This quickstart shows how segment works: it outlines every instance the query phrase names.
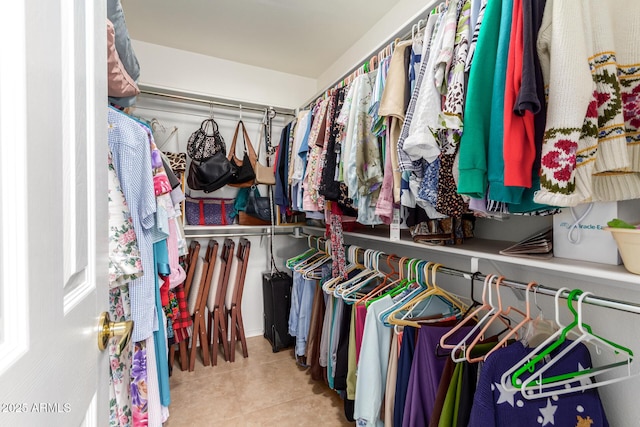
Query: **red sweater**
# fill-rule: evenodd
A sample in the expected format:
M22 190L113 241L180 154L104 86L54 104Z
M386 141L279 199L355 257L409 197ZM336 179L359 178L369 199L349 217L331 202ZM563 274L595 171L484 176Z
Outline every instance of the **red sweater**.
M504 169L504 185L530 188L532 184L532 169L536 154L535 143L534 115L528 110L523 116L514 114L514 105L521 86L524 38L523 37L523 19L522 0L514 0L513 7L513 15L505 89L504 116L504 138L503 147Z

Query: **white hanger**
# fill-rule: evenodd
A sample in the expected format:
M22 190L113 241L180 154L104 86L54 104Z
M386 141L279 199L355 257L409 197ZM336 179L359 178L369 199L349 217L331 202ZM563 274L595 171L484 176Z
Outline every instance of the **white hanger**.
M359 266L357 260L357 251L361 249L354 245L348 246L347 256L347 260L349 263L346 267L346 271L350 271ZM343 277L337 277L326 281L322 286L323 290L326 294L334 294L336 286L338 286L341 282L345 280Z
M370 249L366 249L364 255L365 258L364 263L365 269L352 278L342 282L335 287L334 292L334 296L339 297L344 299L347 292L351 291L354 286L357 287L362 284L363 280L367 280L371 277L379 273L373 269L372 260L372 255L378 251Z
M347 302L356 302L361 298L354 295L356 292L366 286L369 282L375 278L381 278L385 277L384 273L380 272L379 267L379 262L380 256L385 253L379 251L374 251L369 254L369 265L367 266L372 273L365 277L361 280L351 286L341 288L339 295Z
M466 360L466 351L467 341L475 335L486 321L499 309L493 304L491 288L494 279L498 279L498 275L487 275L484 282L482 296L483 305L477 308L467 316L452 329L441 338L440 345L443 348L452 348L450 356L454 362L458 363ZM446 339L450 337L452 334L478 315L482 310L490 309L465 336L465 337L452 347L450 344L446 344ZM486 300L488 290L488 304Z
M591 292L584 292L578 297L577 318L577 326L581 335L531 376L524 381L520 387L521 394L528 399L535 399L587 390L597 387L615 383L635 377L640 374L632 374L631 369L633 354L630 350L594 334L584 327L582 312L583 301L586 296L592 294ZM542 375L581 342L596 343L602 348L608 348L616 354L626 355L626 360L612 363L599 367L585 369L566 379L562 379L545 384L542 383ZM615 370L621 371L624 375L597 382L591 380L590 378ZM587 381L582 379L588 377ZM531 386L532 383L539 383ZM621 370L617 368L627 368Z

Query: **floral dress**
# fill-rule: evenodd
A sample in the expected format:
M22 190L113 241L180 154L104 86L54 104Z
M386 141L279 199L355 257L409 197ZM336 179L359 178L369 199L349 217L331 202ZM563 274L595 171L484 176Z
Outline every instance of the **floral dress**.
M109 218L109 280L111 288L126 284L132 280L141 276L143 272L140 254L130 212L113 165L112 157L109 152L108 161L108 196Z
M109 218L109 279L110 287L109 296L110 307L109 311L112 321L118 322L131 320L131 314L128 283L143 274L139 250L131 216L116 173L113 164L111 153L108 155L108 196ZM118 339L112 339L108 346L110 371L109 390L109 404L110 410L109 425L123 427L132 425L132 417L130 391L130 373L132 353L130 345L120 353L118 349Z

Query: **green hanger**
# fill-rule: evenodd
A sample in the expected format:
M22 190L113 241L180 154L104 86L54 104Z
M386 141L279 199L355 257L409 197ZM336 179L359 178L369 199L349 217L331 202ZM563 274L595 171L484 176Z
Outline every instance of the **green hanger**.
M314 248L310 248L312 249L309 249L305 252L287 260L286 263L287 268L291 269L294 266L300 262L316 253L318 251Z
M590 334L619 351L615 351L616 354L623 352L629 354L629 360L613 363L605 366L593 368L585 370L572 372L544 378L533 381L529 386L534 387L544 384L548 384L575 378L575 377L588 375L600 371L627 364L633 359L633 354L632 350L592 333L592 328L583 322L581 324L578 313L574 307L573 302L578 300L578 297L584 293L579 289L573 289L567 298L568 309L574 314L574 319L569 325L564 328L558 338L546 348L538 355L517 370L513 375L511 380L513 387L519 388L518 380L521 375L528 371L533 374L536 368L536 365L565 342L567 338L567 334L573 329L577 327L582 327Z
M567 298L568 309L574 314L574 320L567 326L563 329L559 337L539 354L515 372L512 377L512 385L517 388L518 384L518 378L527 371L533 374L535 372L536 364L543 360L548 355L566 341L566 337L569 331L578 326L578 314L573 305L573 301L576 301L577 298L583 291L579 289L573 289ZM586 324L585 326L590 332L590 327Z

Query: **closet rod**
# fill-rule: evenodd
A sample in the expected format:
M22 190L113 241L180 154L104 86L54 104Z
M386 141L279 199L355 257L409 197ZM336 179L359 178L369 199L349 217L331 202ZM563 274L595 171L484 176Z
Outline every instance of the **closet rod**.
M380 44L370 53L358 62L351 68L333 83L329 85L315 95L302 105L301 110L309 107L320 97L327 91L335 86L354 72L361 67L364 63L368 62L371 57L376 55L393 41L397 39L406 40L410 38L412 34L412 27L419 22L420 19L428 18L428 12L433 10L436 6L446 2L443 0L431 0L402 27ZM427 16L425 17L425 12Z
M173 90L141 84L139 85L140 93L146 95L167 98L182 101L211 105L226 108L239 109L251 111L262 112L267 108L271 109L280 115L295 117L294 110L252 103L229 102L231 101L211 97L204 94Z
M584 302L593 305L623 311L640 314L640 304L622 301L609 298L590 295L584 298ZM465 278L469 280L473 278L483 282L488 275L480 273L474 273L443 266L438 268L437 272L453 276ZM528 284L523 282L509 279L504 279L501 284L513 289L526 291ZM543 285L538 284L535 292L542 295L555 296L559 289ZM326 253L327 240L324 237L312 235L308 235L311 239L324 240L325 248ZM570 292L564 290L560 297L566 299ZM382 256L388 259L389 255L383 252ZM318 248L318 246L313 246L309 244L310 248Z
M186 237L188 239L206 238L227 237L231 238L236 237L252 237L267 236L271 236L271 231L265 231L263 232L258 232L236 233L219 233L197 234L187 234ZM282 235L283 236L294 236L293 232L287 231L289 232L274 232L273 235L278 236Z

